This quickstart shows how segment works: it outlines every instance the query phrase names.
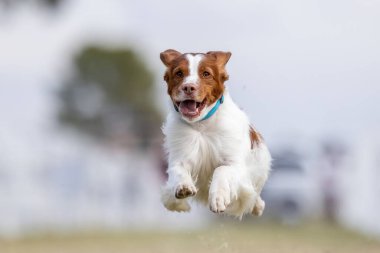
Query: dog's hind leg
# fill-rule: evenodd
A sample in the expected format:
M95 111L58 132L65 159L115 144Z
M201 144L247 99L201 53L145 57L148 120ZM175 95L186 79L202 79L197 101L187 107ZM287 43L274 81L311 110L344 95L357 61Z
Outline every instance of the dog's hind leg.
M252 211L252 214L256 216L260 216L262 215L265 208L265 203L259 195L256 200L255 205Z

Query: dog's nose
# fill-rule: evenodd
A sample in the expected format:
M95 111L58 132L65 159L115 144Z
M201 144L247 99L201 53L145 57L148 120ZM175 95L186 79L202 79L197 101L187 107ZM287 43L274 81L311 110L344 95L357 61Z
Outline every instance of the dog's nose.
M189 83L190 84L185 84L182 86L182 90L187 94L190 94L194 92L195 90L196 92L196 88L195 84Z

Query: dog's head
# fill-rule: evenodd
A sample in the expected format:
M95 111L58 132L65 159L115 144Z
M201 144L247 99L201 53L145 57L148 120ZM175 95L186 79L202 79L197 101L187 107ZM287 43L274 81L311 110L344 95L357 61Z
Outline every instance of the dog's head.
M170 97L174 104L177 108L183 119L190 123L201 120L212 108L212 107L223 94L225 88L223 83L229 78L225 70L225 66L231 56L230 52L213 51L205 54L201 53L189 53L183 54L174 50L170 49L160 53L160 58L167 68L163 79L167 82L167 90Z

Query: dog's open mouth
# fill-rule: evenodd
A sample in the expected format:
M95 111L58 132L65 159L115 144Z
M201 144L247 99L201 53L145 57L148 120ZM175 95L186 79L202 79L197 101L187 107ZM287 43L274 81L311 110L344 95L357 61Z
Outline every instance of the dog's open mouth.
M190 118L193 118L199 116L204 108L206 104L206 100L205 98L202 102L198 102L194 100L185 100L180 102L176 102L176 104L179 109L179 110L183 116Z

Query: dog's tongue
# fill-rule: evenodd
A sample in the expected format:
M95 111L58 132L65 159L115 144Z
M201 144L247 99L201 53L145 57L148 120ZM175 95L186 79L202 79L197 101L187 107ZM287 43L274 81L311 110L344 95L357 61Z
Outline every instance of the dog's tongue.
M197 113L196 102L193 100L185 100L180 103L179 108L182 114L195 114Z

